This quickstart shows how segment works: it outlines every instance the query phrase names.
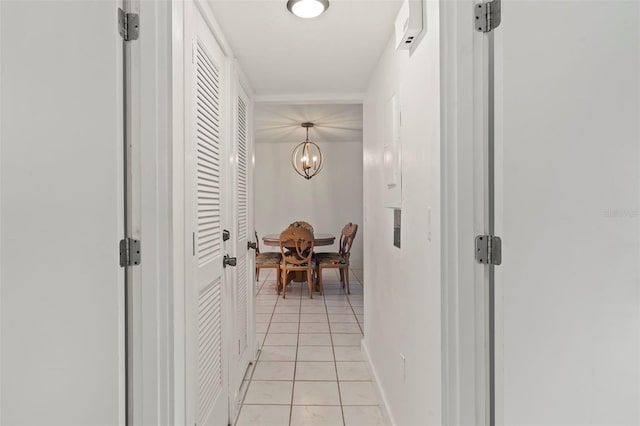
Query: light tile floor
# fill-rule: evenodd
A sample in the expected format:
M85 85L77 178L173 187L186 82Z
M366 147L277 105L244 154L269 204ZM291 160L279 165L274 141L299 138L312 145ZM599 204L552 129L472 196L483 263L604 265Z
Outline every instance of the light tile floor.
M262 269L261 274L263 279L257 283L256 315L257 319L257 338L260 349L256 365L248 369L243 388L245 394L236 426L384 426L376 394L360 348L364 328L362 271L353 271L351 275L351 295L347 295L341 287L336 269L323 271L324 295L314 292L314 299L309 299L306 283L293 283L288 287L286 300L275 293L275 274L270 270Z

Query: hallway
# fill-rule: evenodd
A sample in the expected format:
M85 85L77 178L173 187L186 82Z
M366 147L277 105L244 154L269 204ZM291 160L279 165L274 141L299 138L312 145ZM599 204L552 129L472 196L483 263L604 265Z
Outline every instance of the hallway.
M0 425L383 426L640 425L640 1L352 0L0 1ZM289 246L280 234L293 221L311 224L315 251L339 252L330 265L351 268L351 295L345 294L335 269L325 272L325 292L309 298L306 282L290 284L285 300L276 293L274 270L263 269L255 281L256 255ZM324 12L312 19L294 13L293 4L322 4ZM344 223L359 225L352 251L340 243ZM273 257L263 267L289 266L287 259Z
M375 426L384 424L373 384L360 348L364 325L362 271L351 271L351 295L347 296L342 289L335 269L326 272L324 297L314 292L314 298L309 300L306 283L291 283L284 300L274 292L274 273L270 270L262 270L262 280L257 283L256 312L259 353L257 364L249 366L242 389L245 395L236 426L262 425L266 426L303 425L358 425Z

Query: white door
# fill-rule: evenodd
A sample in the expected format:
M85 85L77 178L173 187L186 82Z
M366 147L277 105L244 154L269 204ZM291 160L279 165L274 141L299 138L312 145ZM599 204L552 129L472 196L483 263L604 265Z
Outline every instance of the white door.
M246 370L250 362L254 357L252 333L255 316L253 314L252 305L253 295L252 288L255 266L253 252L249 252L248 243L253 240L253 230L251 218L252 206L251 178L250 173L251 151L250 147L251 135L250 99L240 83L236 81L236 92L234 106L234 124L236 159L234 200L235 210L235 216L237 223L235 236L235 255L237 259L236 276L233 292L234 320L234 339L232 348L233 362L231 367L233 395L237 405L240 394L239 390Z
M200 426L228 424L228 358L225 302L227 295L223 270L223 257L225 253L222 231L226 201L224 192L226 167L225 156L225 141L227 130L224 125L226 114L224 102L226 79L225 59L201 13L196 7L190 7L191 19L185 22L192 24L186 51L193 53L192 61L187 64L186 114L187 132L185 144L186 169L187 219L187 249L190 266L187 277L187 423Z
M0 423L10 425L115 425L125 423L124 328L124 271L119 264L119 241L124 234L123 133L123 42L118 33L117 11L122 2L114 0L96 1L0 1L1 77L1 251L1 380Z
M503 238L503 265L496 267L497 371L497 422L507 425L640 425L640 126L640 3L633 1L502 1L502 25L495 30L497 142L496 149L497 234Z

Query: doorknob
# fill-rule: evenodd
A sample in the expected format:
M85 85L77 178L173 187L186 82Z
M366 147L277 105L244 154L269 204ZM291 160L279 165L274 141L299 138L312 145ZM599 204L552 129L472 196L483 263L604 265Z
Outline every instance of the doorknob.
M227 265L235 267L237 263L237 258L235 257L230 257L227 255L225 255L223 259L223 266L225 269Z
M257 244L254 242L252 242L248 241L247 244L248 250L251 249L257 250Z

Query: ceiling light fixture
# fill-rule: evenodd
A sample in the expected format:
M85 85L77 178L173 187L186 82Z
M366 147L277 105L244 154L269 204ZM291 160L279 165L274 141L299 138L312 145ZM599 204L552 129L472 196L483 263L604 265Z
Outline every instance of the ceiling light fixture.
M323 155L318 145L313 142L309 141L309 128L314 127L313 123L306 122L301 124L302 127L306 128L306 140L295 147L292 154L291 160L294 170L300 175L306 179L309 180L321 171L323 164Z
M288 0L287 5L288 10L295 15L301 18L314 18L322 14L329 6L329 0Z

